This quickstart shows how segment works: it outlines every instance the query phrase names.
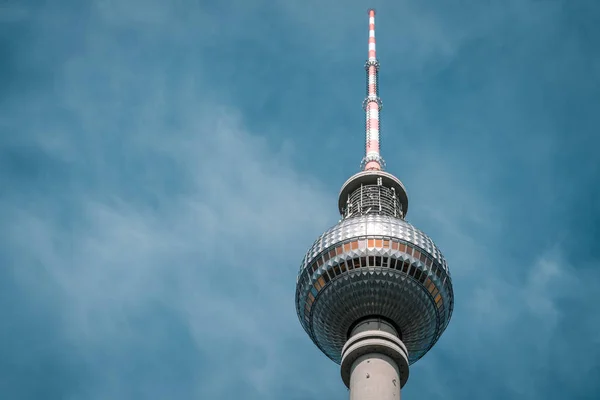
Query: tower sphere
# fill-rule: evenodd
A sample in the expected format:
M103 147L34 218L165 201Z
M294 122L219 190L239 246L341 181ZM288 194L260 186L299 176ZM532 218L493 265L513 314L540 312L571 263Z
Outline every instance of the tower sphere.
M345 183L341 191L339 203L343 219L320 236L307 252L301 264L297 280L296 307L301 324L316 345L333 361L340 363L342 350L353 328L363 320L373 317L382 318L391 324L407 348L409 363L417 361L433 346L445 329L450 319L453 307L453 294L450 273L442 253L427 235L403 219L402 206L408 202L403 186L398 179L382 171L365 171L357 174Z

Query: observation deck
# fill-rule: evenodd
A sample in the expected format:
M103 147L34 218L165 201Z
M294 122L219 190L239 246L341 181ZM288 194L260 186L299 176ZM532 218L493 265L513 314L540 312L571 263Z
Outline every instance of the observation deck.
M297 282L296 305L300 322L313 341L326 355L337 363L341 361L342 348L349 338L349 331L357 322L370 317L383 318L395 327L407 348L409 363L417 361L433 346L447 326L453 309L453 294L450 274L443 255L431 239L404 219L408 205L408 197L402 183L391 174L380 171L363 171L350 178L342 187L338 204L342 220L319 237L308 251L301 264Z

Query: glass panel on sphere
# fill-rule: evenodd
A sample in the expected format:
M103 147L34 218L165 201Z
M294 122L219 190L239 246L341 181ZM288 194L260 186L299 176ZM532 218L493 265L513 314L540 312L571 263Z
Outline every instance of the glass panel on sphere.
M420 259L421 253L417 250L415 249L413 253L414 258L418 260Z
M421 276L422 272L421 270L417 269L416 269L414 277L415 277L415 279L419 280Z
M404 261L403 265L402 270L404 273L408 273L407 272L410 266L410 263L408 261Z
M318 280L319 286L320 284L319 290L325 285L326 281L324 277L325 276L321 276Z

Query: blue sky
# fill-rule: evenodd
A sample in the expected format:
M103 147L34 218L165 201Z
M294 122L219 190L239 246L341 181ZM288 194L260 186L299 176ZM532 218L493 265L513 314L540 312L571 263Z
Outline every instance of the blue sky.
M382 152L390 170L406 184L410 199L409 221L429 234L443 251L453 274L456 303L452 321L436 347L413 366L403 399L596 399L600 390L600 315L596 296L600 281L600 162L597 154L600 98L600 5L593 1L373 1L151 0L41 1L4 1L0 6L0 299L0 391L3 399L344 399L348 397L337 366L318 351L299 326L294 307L295 277L304 252L321 232L337 222L336 195L343 181L357 170L364 149L362 101L364 97L368 7L377 7L378 54L381 62Z

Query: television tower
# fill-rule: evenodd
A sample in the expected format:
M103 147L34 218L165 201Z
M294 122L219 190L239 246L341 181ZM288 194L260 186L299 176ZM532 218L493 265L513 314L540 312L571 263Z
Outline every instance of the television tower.
M382 106L378 91L378 76L379 64L376 54L375 29L375 9L369 11L369 53L365 67L367 72L367 96L362 105L366 113L366 152L361 164L361 170L345 182L340 191L338 204L341 220L316 240L303 259L298 276L295 301L298 317L306 332L323 353L341 366L342 380L349 389L351 400L399 400L401 388L406 384L409 374L409 365L417 361L432 348L448 325L453 309L454 298L450 274L443 255L430 238L405 220L408 207L407 191L401 181L390 173L384 172L385 164L380 154L380 113Z

